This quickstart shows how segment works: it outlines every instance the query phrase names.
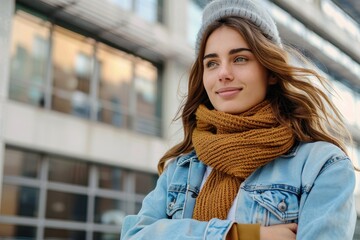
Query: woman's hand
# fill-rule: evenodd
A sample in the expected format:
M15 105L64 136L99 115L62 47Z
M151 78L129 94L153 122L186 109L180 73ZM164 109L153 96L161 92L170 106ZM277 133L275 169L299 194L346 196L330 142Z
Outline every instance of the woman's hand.
M294 240L296 239L297 225L296 223L291 223L289 224L284 224L274 225L266 227L261 226L260 229L260 240Z

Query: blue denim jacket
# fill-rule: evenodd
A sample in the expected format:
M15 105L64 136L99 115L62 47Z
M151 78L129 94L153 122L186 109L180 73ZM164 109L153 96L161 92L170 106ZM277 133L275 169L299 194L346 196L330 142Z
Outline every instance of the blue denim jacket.
M338 148L330 143L321 142L313 143L299 143L288 153L258 169L241 184L238 196L235 217L237 223L259 223L264 226L294 222L298 223L297 239L304 240L352 240L356 221L356 216L353 193L355 185L355 176L352 163L346 155ZM224 240L227 233L233 222L229 220L212 219L208 222L203 222L191 219L195 203L206 167L197 157L194 151L170 162L165 171L159 178L155 189L144 199L142 207L138 215L130 215L125 218L121 234L121 239L142 239L157 240L168 239L195 240L199 239Z

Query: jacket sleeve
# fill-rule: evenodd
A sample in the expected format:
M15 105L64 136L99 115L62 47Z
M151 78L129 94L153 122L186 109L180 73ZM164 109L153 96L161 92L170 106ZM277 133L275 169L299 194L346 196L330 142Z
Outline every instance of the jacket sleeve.
M178 240L201 240L205 239L218 240L225 240L227 233L234 222L227 220L212 219L208 222L204 222L191 219L168 219L166 212L166 202L168 182L176 166L176 162L171 162L163 174L159 178L154 190L145 197L140 212L136 215L130 215L125 218L122 228L121 235L121 240L128 240L132 239L141 240L163 240L167 239Z
M318 172L317 176L314 176L313 184L306 184L307 180L304 181L303 192L300 203L300 210L298 226L297 239L306 240L340 240L349 240L353 239L356 220L356 215L354 199L355 175L353 166L349 158L345 156L341 157L337 156L332 158L325 163ZM316 168L314 161L308 168ZM303 170L305 172L308 170L306 166Z

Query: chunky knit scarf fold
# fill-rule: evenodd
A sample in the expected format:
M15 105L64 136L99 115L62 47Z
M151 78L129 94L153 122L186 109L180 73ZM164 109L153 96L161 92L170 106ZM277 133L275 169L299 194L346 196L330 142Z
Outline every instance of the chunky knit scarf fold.
M193 133L193 145L200 160L213 168L198 196L194 209L193 218L202 221L208 221L213 218L226 219L228 213L233 201L237 194L241 183L254 171L277 157L287 152L294 144L294 135L290 127L279 124L274 115L269 102L265 101L247 111L239 115L234 115L214 110L207 109L204 105L200 105L196 112L197 126Z

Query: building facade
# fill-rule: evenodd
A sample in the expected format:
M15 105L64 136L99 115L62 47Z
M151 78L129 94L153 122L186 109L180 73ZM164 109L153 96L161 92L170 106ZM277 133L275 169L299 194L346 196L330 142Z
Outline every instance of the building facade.
M145 195L154 187L157 177L157 162L164 152L181 138L181 123L173 120L186 90L188 72L194 57L194 40L201 21L201 12L206 0L32 0L2 0L0 10L0 227L0 239L77 239L82 240L119 239L123 216L137 212ZM338 1L320 0L258 0L266 4L277 23L284 42L295 46L315 63L331 81L338 94L331 97L344 115L354 139L354 145L348 147L355 165L360 159L360 73L360 49L353 46L360 45L360 24L342 9ZM360 234L356 233L354 239L360 239ZM358 199L359 187L354 195Z

